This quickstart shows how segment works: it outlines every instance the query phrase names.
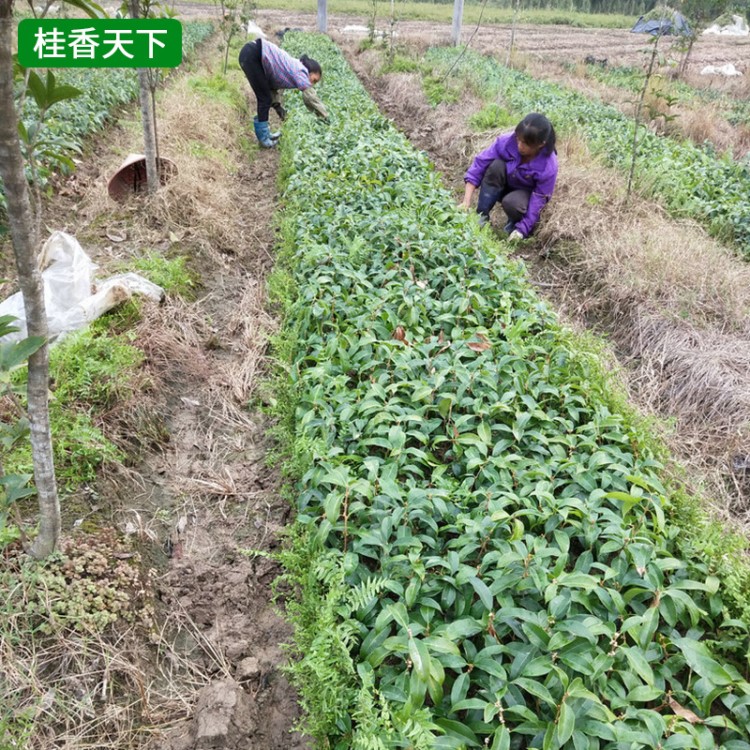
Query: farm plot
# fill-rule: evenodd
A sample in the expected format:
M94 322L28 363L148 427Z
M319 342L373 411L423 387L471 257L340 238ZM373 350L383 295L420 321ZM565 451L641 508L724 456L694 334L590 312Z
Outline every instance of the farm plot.
M731 525L748 524L750 488L734 462L744 453L750 416L750 382L746 323L750 309L750 270L747 263L710 237L694 222L671 219L642 195L623 205L624 176L593 159L584 142L573 132L558 140L561 164L558 188L534 239L515 249L528 265L531 278L564 318L607 337L610 353L626 368L629 391L640 409L670 421L662 430L679 461L689 468L689 483L706 497L716 513ZM440 90L430 67L411 54L415 46L401 46L392 64L386 64L385 51L372 49L360 53L348 45L349 59L380 105L417 146L426 150L454 189L463 193L462 177L474 154L486 147L499 130L512 129L524 113L510 113L495 101L483 101L465 83ZM431 107L427 96L442 95L443 103Z
M291 382L279 388L298 492L299 522L295 545L286 556L287 580L300 586L301 597L289 605L297 630L298 663L294 667L313 733L337 747L606 747L746 747L750 724L750 685L745 681L746 627L737 616L747 607L740 568L689 500L661 487L659 449L640 427L593 354L560 326L525 283L522 271L471 218L459 214L429 163L378 112L337 51L325 40L294 36L291 47L322 59L332 124L312 126L293 115L285 140L284 263L273 283L285 302L286 324L278 351L288 353Z
M704 223L712 234L734 245L743 256L750 257L750 203L746 200L750 189L750 165L733 161L730 156L720 157L706 149L644 131L640 134L636 174L641 184L660 197L671 211L678 215L694 217ZM630 166L634 121L617 110L552 83L537 80L522 72L505 67L494 58L467 52L457 69L486 95L494 91L515 111L542 111L563 130L574 128L583 135L592 151L603 156L606 161L626 171ZM455 52L444 47L429 51L428 59L447 72L456 60Z

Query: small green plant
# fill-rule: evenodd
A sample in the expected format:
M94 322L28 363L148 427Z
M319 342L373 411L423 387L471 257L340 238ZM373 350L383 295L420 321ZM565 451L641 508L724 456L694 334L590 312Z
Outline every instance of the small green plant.
M479 131L493 130L503 128L511 128L515 126L517 122L517 118L500 105L495 103L486 103L482 109L472 114L469 119L469 123L472 128Z
M185 256L176 256L168 259L156 252L150 252L135 261L133 265L138 272L154 283L162 287L168 294L175 295L188 299L194 298L198 280L197 274L188 267L189 259Z
M432 106L436 106L440 104L452 104L457 102L460 97L460 91L453 82L447 82L433 74L423 77L422 83L426 98Z
M14 467L7 472L8 456L27 443L29 434L29 422L22 404L24 388L14 377L27 363L28 358L42 345L43 340L37 337L29 337L17 342L0 342L0 440L0 550L16 539L26 540L21 524L14 526L9 523L10 516L17 515L16 502L35 493L34 489L28 485L33 472L23 472ZM20 330L16 319L11 316L1 316L0 321L0 339Z
M422 68L421 64L413 58L399 53L395 53L392 59L386 62L380 72L384 74L391 73L407 73L420 72Z

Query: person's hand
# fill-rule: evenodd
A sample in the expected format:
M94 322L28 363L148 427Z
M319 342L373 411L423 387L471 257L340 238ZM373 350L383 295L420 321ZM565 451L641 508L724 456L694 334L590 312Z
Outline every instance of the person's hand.
M463 201L463 202L459 204L459 206L460 210L465 211L469 211L471 206L470 207L470 203Z
M512 242L516 242L524 239L524 236L517 230L513 230L508 237L508 241Z

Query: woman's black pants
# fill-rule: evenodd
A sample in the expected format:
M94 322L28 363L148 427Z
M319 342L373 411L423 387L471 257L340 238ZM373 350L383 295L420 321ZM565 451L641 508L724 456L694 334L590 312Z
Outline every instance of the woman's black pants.
M515 223L521 220L527 211L531 192L527 190L509 188L507 184L507 163L501 159L495 159L487 169L481 184L477 207L477 212L487 219L492 208L499 202L511 222Z
M269 112L272 102L272 90L262 65L262 40L258 39L244 45L240 52L239 63L256 96L257 102L257 118L259 122L267 122L269 118Z

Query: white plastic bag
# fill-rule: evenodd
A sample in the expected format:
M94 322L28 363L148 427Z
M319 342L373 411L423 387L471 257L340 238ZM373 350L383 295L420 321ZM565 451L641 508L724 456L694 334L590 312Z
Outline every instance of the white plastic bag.
M39 264L41 270L50 340L55 339L64 334L84 327L110 309L128 299L134 294L141 294L158 301L164 297L164 289L134 273L120 274L97 284L97 290L92 295L93 272L97 268L75 238L63 232L54 232L46 242L41 252ZM16 293L0 304L0 315L12 315L18 319L19 332L5 336L4 341L20 340L26 336L25 312L21 293Z

